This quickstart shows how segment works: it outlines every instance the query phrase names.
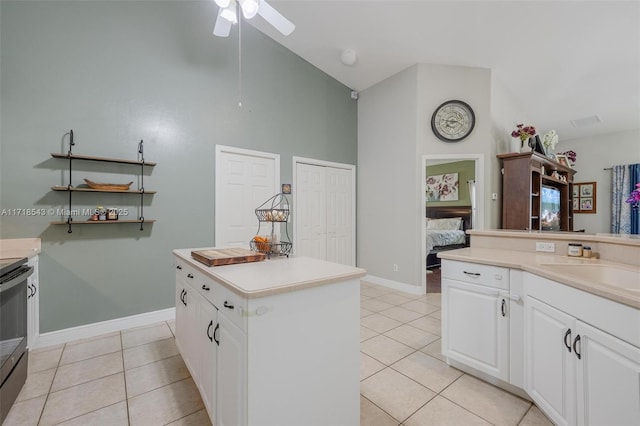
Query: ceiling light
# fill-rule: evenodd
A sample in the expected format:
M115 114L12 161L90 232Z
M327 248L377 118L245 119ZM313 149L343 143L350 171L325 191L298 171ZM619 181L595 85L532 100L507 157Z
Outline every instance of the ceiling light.
M258 12L259 4L259 0L239 0L243 15L246 19L250 19L254 17Z
M357 60L357 55L355 51L351 49L346 49L341 53L340 57L341 61L344 65L351 66L355 65L355 64Z
M222 8L226 8L230 5L231 1L232 0L215 0L215 2L218 6Z
M235 4L230 3L229 6L221 10L220 15L221 17L230 22L234 24L237 23L237 17Z

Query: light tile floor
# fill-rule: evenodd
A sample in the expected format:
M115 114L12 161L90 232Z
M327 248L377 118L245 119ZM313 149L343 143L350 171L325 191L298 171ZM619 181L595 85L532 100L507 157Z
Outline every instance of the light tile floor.
M197 389L174 343L174 321L170 321L37 350L30 353L28 381L2 426L55 425L117 426L122 425L210 425ZM488 425L551 425L547 418L531 403L446 365L440 353L440 293L416 296L363 282L361 290L361 424L365 426Z

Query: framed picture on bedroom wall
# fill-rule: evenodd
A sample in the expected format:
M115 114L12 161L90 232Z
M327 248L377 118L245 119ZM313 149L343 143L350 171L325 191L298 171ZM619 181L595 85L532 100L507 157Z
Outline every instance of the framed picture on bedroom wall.
M587 213L594 214L597 212L596 208L597 182L583 182L579 183L574 183L573 192L573 213Z
M427 176L426 181L426 201L458 201L459 197L459 182L458 173L446 173L446 174Z

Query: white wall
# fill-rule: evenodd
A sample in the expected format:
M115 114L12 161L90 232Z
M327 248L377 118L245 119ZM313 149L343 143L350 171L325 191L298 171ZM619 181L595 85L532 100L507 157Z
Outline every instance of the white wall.
M358 155L357 228L358 266L365 268L370 275L398 282L415 284L416 237L418 233L414 225L416 218L416 179L415 175L416 129L416 93L417 67L413 66L360 93L358 104ZM398 272L393 272L393 263L398 264Z
M422 171L422 156L432 154L484 154L486 158L495 157L496 151L491 135L490 102L491 72L487 69L419 64L401 72L359 94L358 114L358 265L366 269L370 275L385 280L390 284L399 284L418 288L422 285L425 259L422 254L422 229L424 218ZM459 143L445 143L436 138L431 129L430 122L433 111L442 103L452 99L464 100L473 108L476 116L476 127L469 137ZM498 189L489 185L485 192L484 200ZM488 205L485 218L496 214L497 210ZM491 171L486 171L484 181L490 181ZM398 264L398 272L393 272L393 264Z
M495 153L487 159L487 172L489 175L489 185L498 196L497 200L487 201L491 213L488 217L488 227L497 229L501 227L501 211L502 193L501 184L502 180L500 160L496 158L495 154L511 152L510 145L513 139L510 135L517 124L522 123L530 124L530 122L525 116L521 107L517 102L512 94L508 91L497 77L495 73L492 73L491 80L491 100L490 109L492 125L491 132L491 136L495 145Z
M556 152L564 152L570 150L574 150L578 156L574 168L578 171L574 177L574 182L588 182L593 181L597 182L597 214L574 214L574 230L584 229L588 233L603 232L609 232L611 217L611 184L612 170L603 170L614 165L640 163L640 130L632 130L563 141L560 134L560 142L556 147Z

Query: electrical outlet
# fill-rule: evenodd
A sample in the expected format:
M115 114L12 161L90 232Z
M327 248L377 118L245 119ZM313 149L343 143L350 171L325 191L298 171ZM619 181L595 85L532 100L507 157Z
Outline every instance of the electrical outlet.
M392 266L393 272L398 272L398 264L393 264L393 268Z
M536 251L541 252L547 252L554 253L555 251L555 243L547 242L536 242Z

